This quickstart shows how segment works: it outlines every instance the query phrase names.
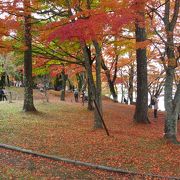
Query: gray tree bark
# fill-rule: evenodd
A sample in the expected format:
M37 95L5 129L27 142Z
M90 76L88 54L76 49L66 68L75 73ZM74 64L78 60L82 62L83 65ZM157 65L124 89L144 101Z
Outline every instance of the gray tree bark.
M115 88L115 82L117 75L117 66L118 56L117 59L115 61L115 70L112 80L111 77L110 70L108 68L105 64L103 58L102 60L102 64L101 64L106 76L110 92L113 97L113 101L115 102L119 101L116 99L118 98Z
M164 132L164 136L165 138L173 143L178 143L176 138L177 134L177 124L178 114L180 111L180 81L177 87L176 93L173 99L173 86L175 69L177 66L177 61L175 57L174 50L174 38L173 34L175 26L176 25L179 12L180 2L179 0L176 0L175 3L172 19L170 18L171 2L167 1L165 5L165 12L163 20L165 26L166 34L166 38L167 40L165 44L166 48L165 50L168 60L168 66L166 69L165 91L165 108L167 113L166 115Z
M36 111L35 106L34 108L33 97L33 87L32 70L32 44L31 27L31 19L30 6L30 2L31 1L27 0L24 3L24 8L26 13L24 16L24 38L26 49L24 52L24 84L25 88L24 97L24 102L23 109L25 112L30 111Z
M90 51L86 45L85 42L81 42L81 46L83 50L84 60L85 58L85 65L87 74L88 82L89 84L92 101L97 100L97 103L99 107L100 105L99 109L101 110L101 106L102 107L100 103L101 103L101 84L100 87L98 85L98 92L95 91L97 91L93 76L92 71L91 60L92 62L90 54L89 50ZM94 128L101 128L103 127L102 122L96 109L94 112ZM98 79L101 77L96 77L96 84L100 82L102 80ZM95 53L97 54L96 56L96 61L99 57L97 56L99 56L98 52ZM99 69L97 69L97 66L99 66L99 64L97 65L96 66L97 72L95 73L99 72ZM101 60L100 62L100 66L101 66ZM95 50L97 51L97 49Z
M102 106L102 95L101 78L101 60L102 62L101 57L102 59L101 54L101 50L100 46L98 42L94 40L93 43L95 48L96 54L96 90L95 99L98 106L100 112L103 117ZM101 118L98 113L97 109L95 107L95 122L94 127L97 128L103 128L103 124L102 123Z
M147 72L147 65L146 48L140 48L136 50L137 71L137 94L136 107L134 117L135 122L142 123L150 123L148 117L148 91ZM146 40L146 32L145 27L140 26L144 21L145 23L145 16L143 10L142 12L138 12L139 16L141 16L142 20L137 20L136 24L135 25L136 31L135 29L136 38L136 43L143 42Z
M92 96L94 96L92 94L90 81L88 79L88 110L92 111L93 109L94 111L93 100Z
M62 83L62 87L61 96L60 97L61 101L65 101L65 95L66 87L67 75L65 74L65 70L63 69L61 73Z
M128 95L130 102L130 104L133 104L133 93L134 85L133 87L134 73L134 64L132 64L130 65L129 76L129 84L128 91Z

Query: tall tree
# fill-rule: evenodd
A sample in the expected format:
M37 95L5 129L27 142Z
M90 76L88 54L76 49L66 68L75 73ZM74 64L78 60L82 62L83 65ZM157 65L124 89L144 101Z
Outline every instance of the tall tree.
M178 0L170 1L172 0L168 0L163 3L162 4L160 0L157 4L157 7L148 6L153 14L149 16L156 22L157 18L159 21L159 27L154 27L154 31L156 34L156 40L158 37L158 44L155 39L154 41L156 45L155 46L157 49L160 55L160 59L162 60L164 67L166 75L165 76L165 89L164 87L165 95L165 107L166 113L164 133L164 138L173 143L178 143L177 138L177 123L178 115L180 111L180 80L178 80L175 84L175 72L177 68L180 55L179 56L178 52L176 57L175 50L175 39L177 39L179 35L177 29L179 13L180 5L180 1ZM173 91L173 90L175 86L176 90L177 91ZM161 46L159 46L159 42L161 42ZM155 18L153 19L153 15L155 15Z
M165 108L167 112L166 116L164 133L165 133L164 137L169 140L176 143L177 141L176 137L177 133L177 124L178 114L180 111L180 79L177 86L177 88L176 93L173 99L173 83L175 75L175 69L177 66L177 60L175 57L174 40L174 36L173 36L178 17L180 5L180 1L178 0L175 1L174 9L172 19L171 18L171 7L172 3L170 0L166 2L165 6L164 17L164 21L166 37L165 52L167 56L168 60L168 64L166 70L165 91Z
M101 48L98 42L94 40L93 43L95 48L96 54L96 89L95 100L98 106L99 107L96 107L95 110L95 125L94 123L95 128L102 128L103 126L101 118L99 114L99 113L100 112L102 116L102 96L101 79L101 67L102 57L102 53L101 55L102 51ZM100 108L98 113L98 109L96 108Z
M131 63L129 66L129 74L128 89L128 97L130 101L130 104L133 104L133 98L134 84L133 86L134 80L134 76L135 72L134 63Z
M26 48L24 52L24 87L25 85L24 101L23 110L26 112L32 111L36 111L33 101L33 87L32 70L32 43L31 26L31 5L30 0L24 0L24 43Z
M136 107L134 116L134 120L139 123L149 123L148 114L148 93L147 74L147 62L146 51L146 47L139 47L136 51L137 71L137 94ZM144 43L146 40L145 18L145 2L141 2L137 1L136 4L137 7L141 7L137 9L137 16L135 26L136 43Z
M117 92L115 88L115 84L117 76L118 68L117 63L118 65L119 56L120 56L116 49L118 49L116 44L111 42L110 46L108 43L104 45L103 46L103 57L101 65L102 65L102 69L103 69L106 76L106 77L110 92L113 98L113 101L116 102L118 101L118 97ZM115 41L116 43L116 39L115 37ZM121 49L121 46L120 47Z

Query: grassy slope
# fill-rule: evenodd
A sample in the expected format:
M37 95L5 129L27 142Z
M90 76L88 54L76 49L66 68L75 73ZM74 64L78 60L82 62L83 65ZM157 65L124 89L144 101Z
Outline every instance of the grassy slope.
M152 119L152 112L150 112L150 118L153 122L149 125L137 125L132 122L134 107L120 104L117 104L107 100L104 100L104 117L111 135L108 138L103 130L93 130L93 114L80 104L74 104L69 98L67 102L61 102L53 100L50 104L39 101L35 103L40 113L34 114L30 113L26 114L21 111L22 105L22 101L17 101L11 104L4 102L0 102L0 142L3 143L19 146L41 152L83 161L122 168L134 171L151 173L165 175L180 176L180 168L179 164L180 154L180 148L174 145L167 144L162 138L163 134L163 114L160 114L157 122Z

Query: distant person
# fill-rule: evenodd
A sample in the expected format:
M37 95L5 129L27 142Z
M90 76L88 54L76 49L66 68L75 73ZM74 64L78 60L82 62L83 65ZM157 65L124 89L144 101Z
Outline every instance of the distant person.
M74 94L75 102L78 102L78 89L76 87L74 90Z
M40 92L44 92L44 85L41 83L40 83L36 86L39 88Z
M7 102L6 91L5 89L2 89L2 98L3 102L5 99Z
M87 101L88 101L88 92L86 91L84 91L84 100Z
M0 89L0 101L2 101L3 97L3 91L4 90Z
M158 100L157 96L153 96L152 100L152 104L154 107L154 118L155 118L159 117L157 116L158 106L158 101L160 100Z
M128 102L128 101L124 96L124 103L127 104Z

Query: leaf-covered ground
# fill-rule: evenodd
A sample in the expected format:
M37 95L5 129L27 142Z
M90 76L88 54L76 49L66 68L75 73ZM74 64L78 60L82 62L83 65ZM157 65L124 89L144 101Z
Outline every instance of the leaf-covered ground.
M110 133L110 137L107 136L104 130L93 130L93 113L87 110L87 105L84 106L80 103L75 103L73 97L69 96L65 102L61 102L58 97L50 94L50 103L46 103L41 100L34 101L39 112L34 114L30 113L24 113L21 111L22 107L22 101L14 101L14 103L0 102L0 143L18 146L39 152L91 163L105 165L142 173L151 173L166 176L176 176L180 177L180 146L169 144L163 140L164 114L159 112L159 116L157 120L153 119L153 114L150 109L149 114L151 124L145 125L134 124L133 119L134 106L130 106L122 104L118 104L106 99L103 100L104 118ZM58 177L61 179L101 179L107 178L114 179L122 179L122 176L117 174L94 170L83 167L78 167L64 163L58 163L46 159L34 157L11 151L0 149L0 176L6 178L11 176L16 177L36 178L43 177ZM180 125L178 125L179 131L180 133Z

